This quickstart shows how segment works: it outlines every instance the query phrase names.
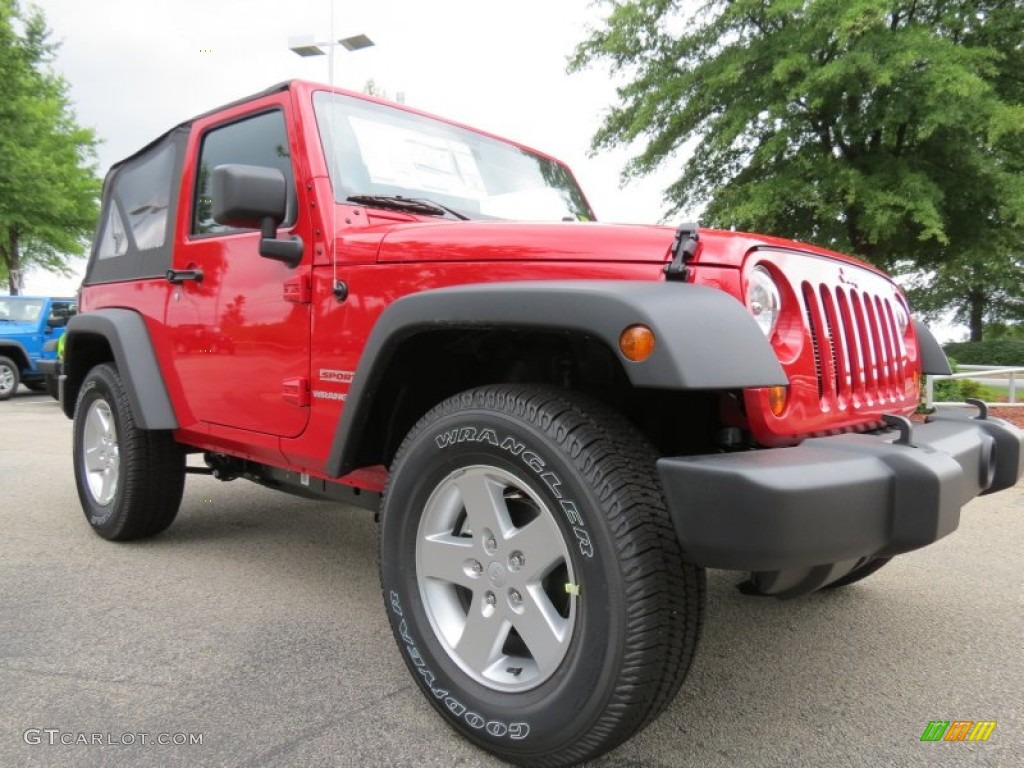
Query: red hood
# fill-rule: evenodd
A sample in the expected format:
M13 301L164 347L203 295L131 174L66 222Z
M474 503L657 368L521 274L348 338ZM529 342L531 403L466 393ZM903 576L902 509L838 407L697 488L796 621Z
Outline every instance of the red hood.
M528 223L497 221L476 221L462 222L440 221L398 225L383 237L378 254L379 262L470 261L519 261L542 260L569 261L619 261L660 263L666 261L675 231L667 227L611 225L592 223Z
M500 221L471 221L461 222L444 220L403 223L388 227L382 238L377 228L348 233L349 247L361 240L364 248L377 248L376 258L378 262L401 263L468 261L532 261L537 260L662 263L670 261L675 229L667 226L627 225L595 223L531 223ZM763 235L707 229L700 229L700 249L694 263L736 268L741 267L748 253L755 248L771 247L797 250L861 266L877 272L874 268L846 255L802 243Z

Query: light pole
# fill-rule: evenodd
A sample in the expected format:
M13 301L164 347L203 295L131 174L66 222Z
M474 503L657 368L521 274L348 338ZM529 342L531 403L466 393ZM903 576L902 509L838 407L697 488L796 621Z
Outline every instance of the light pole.
M328 48L329 66L329 85L333 87L334 55L335 47L340 46L351 52L371 47L376 44L365 34L362 33L333 41L314 41L313 35L289 36L289 49L300 56L305 57L324 55L324 47Z

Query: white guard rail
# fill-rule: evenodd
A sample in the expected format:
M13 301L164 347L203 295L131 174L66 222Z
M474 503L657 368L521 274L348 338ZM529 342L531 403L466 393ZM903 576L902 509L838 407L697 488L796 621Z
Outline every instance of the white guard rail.
M1024 374L1024 366L1010 367L1004 367L988 365L957 365L957 373L950 375L926 375L925 401L928 408L946 406L963 406L963 402L934 402L934 381L949 379L974 379L990 385L1000 386L1006 386L1008 391L1007 402L991 403L1000 406L1024 407L1024 402L1017 402L1017 378L1019 374Z

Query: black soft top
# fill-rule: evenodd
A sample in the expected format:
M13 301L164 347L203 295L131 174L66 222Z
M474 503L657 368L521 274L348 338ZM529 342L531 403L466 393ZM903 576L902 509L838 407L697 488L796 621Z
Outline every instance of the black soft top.
M259 92L207 111L175 126L111 167L104 180L101 211L83 285L163 276L172 263L173 238L186 144L195 121L232 107L289 89L294 81L286 81Z
M174 126L132 154L120 160L111 166L108 175L120 166L150 151L174 133L179 131L190 132L192 124L196 121L215 114L229 108L236 106L276 93L289 90L294 80L279 82L264 90L223 104L192 117Z

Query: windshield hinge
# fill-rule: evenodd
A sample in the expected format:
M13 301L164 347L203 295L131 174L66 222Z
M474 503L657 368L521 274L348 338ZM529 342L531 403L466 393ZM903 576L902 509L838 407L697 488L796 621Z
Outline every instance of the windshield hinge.
M671 262L664 267L664 272L667 280L678 281L684 281L688 280L690 272L688 264L696 255L699 239L697 222L687 222L680 225L676 231L671 249L673 258Z

